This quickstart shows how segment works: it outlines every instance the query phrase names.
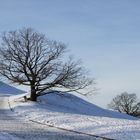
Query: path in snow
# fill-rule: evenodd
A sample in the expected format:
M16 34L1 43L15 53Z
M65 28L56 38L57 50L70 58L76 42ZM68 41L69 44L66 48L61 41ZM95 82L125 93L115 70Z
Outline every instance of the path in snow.
M84 139L91 140L98 140L92 137L83 135L70 132L61 130L51 127L45 126L28 121L26 121L24 120L8 109L2 109L2 107L4 107L6 99L7 98L1 97L0 98L0 133L5 133L10 135L11 136L18 138L22 140L31 140L29 139L36 140L59 140L57 139L66 140L86 140Z
M94 105L84 101L74 96L68 96L68 94L64 95L65 96L57 95L59 94L55 95L54 94L50 95L48 93L47 97L42 97L42 100L40 100L40 103L30 102L25 102L21 99L16 99L12 102L10 102L11 105L15 112L20 115L24 117L25 119L30 120L55 127L58 128L66 129L83 133L94 135L102 136L115 139L118 140L140 140L140 121L137 119L133 117L115 112L106 110Z

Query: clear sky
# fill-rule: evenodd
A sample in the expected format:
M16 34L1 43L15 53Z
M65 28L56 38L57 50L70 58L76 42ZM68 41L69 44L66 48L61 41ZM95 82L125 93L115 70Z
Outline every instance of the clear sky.
M0 0L0 32L12 30L19 29L23 27L31 27L47 35L48 38L60 41L68 44L68 49L70 50L70 54L72 54L77 58L81 58L83 62L85 67L90 71L91 77L95 77L97 85L96 85L99 89L99 94L92 96L92 101L96 104L105 107L107 103L109 103L114 96L122 92L127 91L131 93L134 92L140 97L140 0Z

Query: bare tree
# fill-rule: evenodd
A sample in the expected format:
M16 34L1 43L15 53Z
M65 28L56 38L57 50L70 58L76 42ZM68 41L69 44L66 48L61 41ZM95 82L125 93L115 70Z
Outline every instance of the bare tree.
M138 102L136 94L132 93L134 94L129 94L126 92L125 92L121 94L116 96L116 97L113 98L110 104L108 104L108 107L114 110L118 111L122 113L125 113L129 115L137 116L140 112L140 102Z
M32 101L36 101L37 97L46 93L43 92L48 89L48 90L61 89L69 91L78 91L85 88L93 83L92 79L88 78L85 71L78 61L74 61L71 57L66 61L64 61L63 57L66 51L66 47L65 44L47 39L45 35L37 32L30 28L22 28L24 29L13 31L7 32L2 34L0 52L0 74L8 79L14 83L30 86L31 92L30 98Z

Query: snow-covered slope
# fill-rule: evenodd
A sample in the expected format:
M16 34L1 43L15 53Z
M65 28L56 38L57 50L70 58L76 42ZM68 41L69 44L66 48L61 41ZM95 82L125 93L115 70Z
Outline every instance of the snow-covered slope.
M39 97L39 100L43 103L44 103L48 106L50 106L50 110L61 112L69 113L80 114L95 116L104 117L118 118L125 119L133 120L137 119L133 117L128 115L116 112L109 110L104 109L97 106L91 103L90 103L83 99L74 95L68 93L61 95L63 94L56 94L50 93L52 94L47 94L44 96Z
M11 86L1 81L0 82L0 96L12 95L16 95L21 94L26 92L24 91L23 91L14 87Z
M54 127L75 131L88 134L93 135L101 136L115 139L116 140L140 140L140 121L137 119L133 117L115 112L103 109L80 98L70 94L61 95L55 94L49 94L39 98L40 103L30 102L16 101L16 103L12 103L15 112L24 118L30 120L44 124Z

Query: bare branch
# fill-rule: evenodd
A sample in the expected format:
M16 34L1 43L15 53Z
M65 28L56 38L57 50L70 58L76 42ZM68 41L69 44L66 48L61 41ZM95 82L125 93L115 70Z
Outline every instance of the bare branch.
M2 41L0 49L0 74L8 79L13 82L25 85L29 85L31 88L31 100L36 100L36 97L44 94L43 91L56 88L59 89L66 89L66 91L78 91L87 87L93 83L92 79L88 78L84 69L79 62L74 60L70 58L66 61L63 61L63 55L66 50L66 45L62 43L50 40L47 39L44 34L39 33L30 28L23 28L22 30L14 31L7 32L2 35Z
M132 93L134 94L129 94L126 92L125 92L120 95L118 95L114 98L113 99L109 105L108 103L108 107L114 110L118 111L122 113L125 113L130 115L137 116L137 114L140 114L140 104L137 100L137 98L136 94Z

